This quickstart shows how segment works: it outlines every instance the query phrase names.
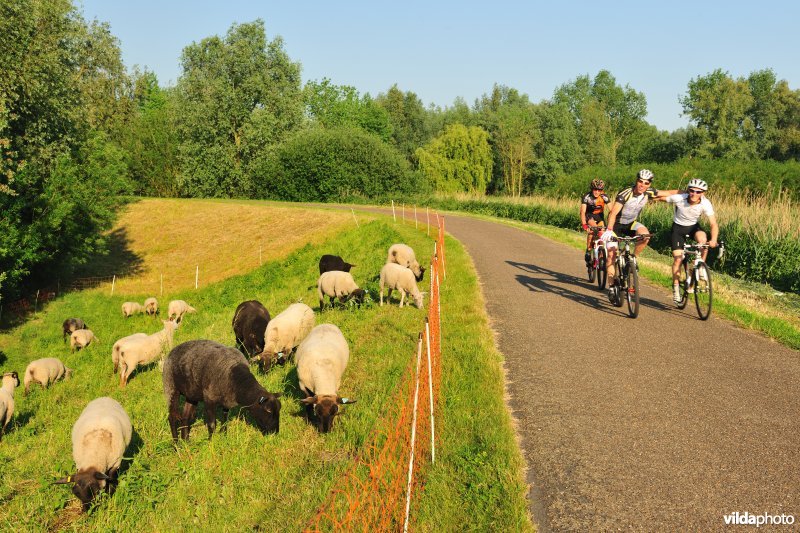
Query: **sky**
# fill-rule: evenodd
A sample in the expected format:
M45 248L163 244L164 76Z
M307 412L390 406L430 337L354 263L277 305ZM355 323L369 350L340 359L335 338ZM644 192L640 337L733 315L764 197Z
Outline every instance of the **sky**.
M180 58L183 47L213 35L224 36L232 24L263 20L269 41L280 35L290 59L301 64L303 81L329 79L335 84L352 86L375 97L396 83L401 90L415 92L425 105L450 106L458 96L470 105L498 83L527 94L534 103L552 97L555 88L582 75L595 76L599 70L609 70L618 82L645 94L648 105L648 122L668 131L689 125L678 99L686 93L689 80L721 68L734 77L745 77L753 71L770 68L793 89L800 87L800 32L796 28L800 15L800 1L608 1L435 1L353 1L137 0L76 0L86 19L107 22L119 40L125 66L146 68L156 74L162 86L174 85L181 75Z

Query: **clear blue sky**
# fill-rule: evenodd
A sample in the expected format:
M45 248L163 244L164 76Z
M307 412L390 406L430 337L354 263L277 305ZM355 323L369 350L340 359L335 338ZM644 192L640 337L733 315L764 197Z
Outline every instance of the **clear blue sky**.
M330 78L334 84L349 85L374 96L396 83L401 90L415 92L426 105L450 106L459 95L470 104L498 82L528 94L534 103L551 97L556 87L583 74L595 75L600 69L608 69L622 86L628 84L648 97L648 121L662 129L673 130L688 124L678 101L691 79L720 67L736 77L770 67L795 90L800 84L800 30L800 1L751 1L569 2L453 1L349 1L141 0L134 2L108 0L77 0L86 18L108 22L121 43L125 65L145 67L156 73L162 85L173 85L180 75L180 55L184 46L212 35L224 36L231 24L264 19L268 39L281 35L290 58L302 64L303 81Z

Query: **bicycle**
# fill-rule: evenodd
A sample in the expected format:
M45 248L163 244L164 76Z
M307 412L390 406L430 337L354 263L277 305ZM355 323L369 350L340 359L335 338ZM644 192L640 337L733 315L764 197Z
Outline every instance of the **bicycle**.
M588 277L589 282L592 283L596 280L600 291L605 288L607 279L606 264L607 251L604 242L599 237L605 229L605 227L599 226L590 226L588 231L594 234L592 251L590 256L591 260L591 264L587 265Z
M681 300L675 303L679 309L684 309L688 302L689 294L694 294L695 304L698 315L701 320L706 320L710 317L713 301L713 287L710 269L702 259L702 250L709 248L709 244L684 244L683 256L679 272L679 285L681 289ZM724 255L725 243L721 240L718 244L720 260Z
M618 236L612 239L622 244L616 256L615 263L615 283L609 290L609 298L614 307L623 307L622 297L623 292L627 301L629 317L638 318L640 303L637 257L632 253L631 245L651 236L651 234L638 234L632 237L622 237Z

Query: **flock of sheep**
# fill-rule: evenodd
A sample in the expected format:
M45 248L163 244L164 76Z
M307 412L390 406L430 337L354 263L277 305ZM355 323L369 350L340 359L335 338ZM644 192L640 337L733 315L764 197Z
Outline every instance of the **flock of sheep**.
M188 439L198 403L203 402L209 439L216 429L216 410L221 407L226 418L230 408L238 406L248 410L262 433L275 433L279 431L280 394L267 391L252 374L249 364L256 363L265 371L275 364L284 364L293 354L308 419L323 433L330 431L340 406L356 402L338 395L341 379L349 360L349 346L339 327L331 323L316 325L314 310L302 303L295 303L273 318L262 304L255 300L243 302L236 309L232 323L237 349L209 340L190 340L172 348L174 335L185 315L197 311L182 299L169 302L168 316L163 329L153 334L135 333L117 340L112 347L113 372L120 372L120 387L125 387L136 367L156 362L170 349L162 368L163 391L168 407L168 419L173 440ZM130 418L120 403L108 396L90 401L73 426L72 441L76 473L57 480L55 484L70 484L85 511L100 492L114 493L118 470L133 432ZM424 295L416 285L425 275L411 248L404 244L393 244L389 249L387 260L380 273L380 302L382 306L384 289L400 291L400 308L407 293L421 309ZM319 263L320 275L317 282L320 313L325 309L325 299L362 303L367 293L358 287L349 271L353 266L338 256L324 254ZM53 357L31 361L24 374L24 391L26 396L32 384L38 383L43 388L60 379L69 379L74 371ZM3 374L0 392L0 440L14 412L14 391L20 384L16 371ZM98 339L82 319L70 317L62 325L64 341L69 334L71 351L80 350ZM144 303L126 302L121 306L124 318L142 313L158 315L158 301L149 297Z

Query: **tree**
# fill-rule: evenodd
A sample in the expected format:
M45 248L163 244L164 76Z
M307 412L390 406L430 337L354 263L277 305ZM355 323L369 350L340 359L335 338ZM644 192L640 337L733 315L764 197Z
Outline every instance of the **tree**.
M467 192L483 194L491 177L492 165L492 155L488 140L488 133L480 127L467 127L461 124L446 126L444 133L434 139L424 147L417 150L420 172L429 179L436 190L444 192Z
M495 136L495 143L502 163L504 188L507 193L518 197L522 194L523 184L528 174L528 166L533 163L535 156L534 147L540 140L540 134L538 120L534 106L530 104L519 104L515 105L502 105L497 112L497 128Z
M583 153L581 149L578 133L570 111L565 104L555 104L545 103L537 108L541 138L535 147L536 157L531 174L534 180L533 188L550 184L556 177L576 171L583 163Z
M309 81L304 88L304 99L307 113L309 117L326 127L347 126L356 126L376 134L383 140L387 142L391 140L392 128L390 124L388 112L382 107L375 103L369 95L360 96L358 91L352 86L337 86L333 84L326 78L320 82Z
M392 137L394 145L405 155L410 162L415 163L416 149L422 146L433 136L433 132L429 127L427 112L418 96L412 92L402 92L395 83L385 94L379 94L375 102L387 111L392 129Z

